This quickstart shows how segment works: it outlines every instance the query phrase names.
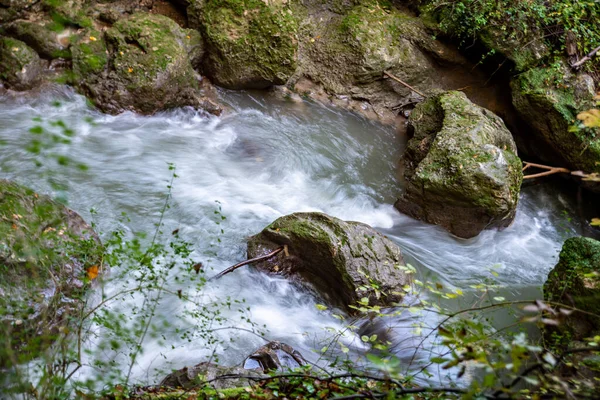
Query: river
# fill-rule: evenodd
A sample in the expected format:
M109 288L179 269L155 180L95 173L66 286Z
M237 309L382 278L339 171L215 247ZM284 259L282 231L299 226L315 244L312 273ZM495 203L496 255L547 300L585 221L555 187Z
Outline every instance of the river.
M398 213L392 205L401 190L398 167L405 139L393 129L340 110L311 103L286 101L266 94L222 91L220 95L230 109L223 117L206 116L192 110L177 110L146 117L127 113L116 116L103 115L89 107L84 98L61 87L35 95L0 98L0 167L4 178L13 179L42 192L62 197L87 220L93 220L102 234L119 228L129 232L153 232L161 214L172 173L167 165L175 164L177 176L172 186L172 200L163 220L165 233L179 228L179 235L193 244L193 257L202 261L209 276L245 258L245 238L259 231L279 216L298 211L321 211L346 220L364 221L398 242L409 262L417 268L420 280L441 282L446 286L470 291L470 286L491 278L504 287L498 291L506 298L539 298L541 285L556 262L563 240L578 234L573 199L547 184L523 188L514 225L502 231L489 230L470 240L458 240L440 228L410 219ZM221 302L229 297L244 301L251 308L245 315L257 324L266 326L266 337L287 342L315 362L323 341L331 335L329 328L342 329L344 325L328 311L317 310L318 299L289 285L285 280L259 274L246 267L209 284L196 294ZM264 341L255 335L238 329L223 329L216 333L226 344L212 346L198 338L188 342L169 330L165 339L147 338L132 370L132 383L155 384L166 371L203 361L217 347L222 365L235 365ZM61 128L52 123L60 120L75 133L70 144L54 144L46 153L67 155L73 164L85 164L87 168L59 167L49 158L36 167L36 156L25 150L34 135L27 130L39 124L49 133ZM162 303L157 312L174 323L182 307L174 299ZM250 328L235 307L221 311L237 328ZM168 285L173 290L193 291L185 282L171 280ZM357 357L365 348L354 344L350 353ZM351 334L345 340L347 345L357 342ZM82 369L82 377L93 372ZM126 212L128 221L119 217Z

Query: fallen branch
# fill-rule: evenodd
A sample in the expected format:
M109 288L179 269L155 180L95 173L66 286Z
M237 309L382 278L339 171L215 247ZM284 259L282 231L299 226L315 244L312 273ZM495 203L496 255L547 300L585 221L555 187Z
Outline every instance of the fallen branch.
M384 70L383 74L394 80L399 83L403 85L409 89L420 95L425 98L426 96L422 93L408 84L401 80L395 76L385 71Z
M572 174L572 171L565 168L559 167L555 167L538 164L523 161L525 165L524 164L523 171L524 171L531 167L546 170L545 172L538 173L524 176L523 179L531 179L551 175L559 173L563 173Z
M600 46L599 46L593 50L579 61L575 63L571 64L571 67L575 69L579 68L582 65L596 55L600 50Z
M250 264L256 262L263 261L273 257L285 249L287 255L287 246L280 246L280 247L267 254L263 256L258 257L243 261L228 268L209 279L209 281L217 279L245 265Z

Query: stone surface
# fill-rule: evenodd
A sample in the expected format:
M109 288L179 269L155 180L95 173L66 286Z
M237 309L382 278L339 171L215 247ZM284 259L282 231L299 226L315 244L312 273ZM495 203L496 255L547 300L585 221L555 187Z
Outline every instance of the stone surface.
M558 72L553 70L540 68L530 70L517 76L511 83L513 103L517 111L532 129L532 136L538 145L543 144L550 149L548 153L537 152L536 156L554 166L561 166L573 170L581 170L585 172L600 172L600 139L593 130L573 130L572 127L578 124L577 116L578 112L594 107L593 97L595 89L593 82L587 75L575 76L565 69Z
M198 37L181 28L172 20L164 16L141 13L135 13L131 17L118 21L104 33L91 29L84 31L72 46L74 82L79 90L104 112L117 113L128 110L144 114L151 114L161 110L187 106L202 109L218 115L221 110L219 106L204 96L199 87L199 77L193 69L189 54L196 55L191 59L196 61L200 51Z
M4 82L8 88L19 91L33 88L40 80L40 76L43 69L43 65L37 53L23 42L11 38L5 37L0 39L0 81Z
M277 341L273 341L259 348L244 360L243 368L247 370L259 370L266 373L274 371L284 372L290 369L294 369L306 364L306 361L300 353L287 344Z
M254 382L244 377L260 377L265 375L252 370L246 370L240 366L232 367L223 367L213 363L204 362L191 367L185 367L179 370L173 372L163 379L158 385L161 386L186 389L187 390L203 386L203 381L212 381L210 384L213 388L218 390L241 387L249 386ZM228 378L218 379L218 377L225 375L239 375L239 378L229 379Z
M400 211L411 216L443 227L455 235L464 238L474 237L485 228L508 226L514 218L522 179L521 162L517 156L517 150L511 135L500 118L491 112L470 102L462 92L446 92L430 98L416 107L409 119L409 125L414 132L414 137L409 141L404 158L405 172L405 190L395 205Z
M82 300L89 283L87 268L100 265L102 247L97 236L77 213L46 197L9 181L0 181L0 367L29 360L35 357L67 330L72 318L80 312L84 304Z
M42 57L49 60L57 58L70 58L70 52L67 48L66 43L62 44L56 32L50 29L44 22L39 21L31 22L33 21L18 20L6 25L3 29L6 35L22 41L32 48Z
M257 269L270 273L281 274L313 288L331 304L351 313L356 311L349 306L354 306L363 298L367 298L370 305L391 305L401 300L411 280L411 276L406 271L400 249L397 245L365 224L354 222L346 222L322 213L295 213L277 219L260 233L250 238L248 242L248 257L252 258L261 256L274 250L282 245L286 245L288 254L281 252L269 260L255 264ZM378 285L376 291L371 283Z
M570 306L600 315L600 242L591 238L575 237L566 240L560 254L559 262L550 273L544 287L544 300L550 301ZM544 338L550 345L563 348L574 341L581 341L588 337L600 334L600 322L597 318L581 313L576 312L566 318L557 329L544 329Z
M190 26L199 29L205 39L207 55L204 64L204 73L220 86L232 89L260 89L275 85L284 84L295 71L297 56L297 40L296 36L297 22L286 2L282 1L241 0L193 0L188 8Z

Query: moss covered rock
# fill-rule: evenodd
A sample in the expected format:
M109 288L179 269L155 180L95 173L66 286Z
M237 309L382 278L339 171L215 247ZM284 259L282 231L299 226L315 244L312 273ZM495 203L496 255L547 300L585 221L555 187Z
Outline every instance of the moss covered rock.
M544 300L572 306L600 316L600 242L590 238L576 237L566 240L561 251L558 264L552 269L544 286ZM600 319L587 314L575 312L569 316L557 329L544 329L544 337L551 346L563 348L574 341L582 341L586 338L600 334Z
M581 170L587 172L600 172L600 137L598 132L589 129L575 130L570 128L578 124L576 117L578 113L593 106L594 86L592 79L585 75L576 76L564 69L545 69L539 68L530 70L517 76L511 83L513 103L517 111L527 123L531 126L533 135L537 141L547 145L550 149L551 154L542 154L536 155L555 165L559 164L573 170Z
M0 39L0 81L4 82L8 88L15 90L28 90L35 86L39 81L43 66L39 56L34 50L21 41L11 38L5 37Z
M89 225L73 211L43 195L39 195L29 189L7 181L0 181L0 367L23 362L35 357L61 335L68 331L84 305L83 296L91 278L101 270L101 245L98 238ZM95 268L92 274L88 275L89 268Z
M404 263L399 247L391 241L367 225L356 222L346 222L322 213L295 213L277 219L260 233L250 238L248 242L248 258L260 257L282 245L287 245L287 253L281 252L269 260L255 264L258 269L270 273L280 274L297 279L298 283L310 285L331 304L349 312L354 312L353 307L363 298L369 298L369 305L390 305L401 300L411 280Z
M521 165L513 138L501 119L493 113L470 102L462 92L446 92L430 98L416 107L408 120L415 135L408 143L404 161L406 186L404 192L395 205L400 211L418 219L442 226L457 236L467 238L475 236L485 228L506 227L513 221L518 200L522 178Z
M284 84L296 69L297 49L297 40L296 36L297 22L286 2L282 1L240 0L193 0L188 10L190 25L200 30L206 42L207 55L204 64L204 72L217 84L227 88L235 89L264 88L274 85Z
M32 48L42 57L46 59L65 58L70 58L70 51L61 43L57 34L54 30L50 29L47 24L44 24L39 21L34 21L19 20L8 24L4 29L5 34L22 41Z
M160 110L186 106L203 109L216 114L220 113L220 107L203 96L199 88L198 77L191 64L190 54L198 54L198 37L180 27L172 20L163 16L144 13L137 13L126 19L120 20L104 33L90 29L81 34L72 47L74 81L79 90L91 99L102 111L116 113L126 110L147 114L151 114Z

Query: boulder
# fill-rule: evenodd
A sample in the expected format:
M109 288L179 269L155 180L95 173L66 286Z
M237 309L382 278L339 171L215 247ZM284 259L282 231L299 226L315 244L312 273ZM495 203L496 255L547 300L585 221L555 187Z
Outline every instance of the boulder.
M571 128L579 123L576 117L578 112L594 107L593 99L595 92L593 79L586 74L574 75L566 69L560 70L537 68L528 71L515 77L511 83L513 103L517 111L530 127L535 144L534 148L539 148L541 144L550 149L548 153L535 152L536 156L553 165L586 172L600 172L600 141L596 132L589 129L575 130Z
M356 303L385 306L390 306L401 300L412 278L406 271L400 249L396 244L367 225L357 222L348 222L320 213L296 213L279 218L258 234L248 240L248 258L254 258L266 254L283 245L287 246L286 250L267 260L255 264L256 268L267 273L278 274L293 278L303 286L312 287L331 304L350 313L356 312Z
M75 317L80 313L85 302L83 298L91 280L101 271L101 259L102 247L98 238L89 225L75 212L43 195L39 195L31 190L7 181L0 181L0 357L0 367L23 362L35 357L55 341L60 334L67 332Z
M483 229L508 226L514 218L522 179L522 167L513 138L501 119L491 112L470 102L462 92L446 92L430 98L418 105L410 115L409 126L415 135L409 140L404 158L405 191L394 206L399 210L412 217L441 226L460 238L470 238L480 233Z
M384 79L384 71L389 72L423 93L446 83L440 78L439 65L450 64L455 67L467 63L456 50L437 41L418 18L408 15L393 7L383 8L376 2L363 0L351 2L326 2L306 1L297 13L302 16L302 27L299 31L299 66L289 84L298 92L318 99L327 98L334 104L386 122L393 122L399 106L407 101L414 94L410 89L391 79ZM419 100L423 98L414 92Z
M43 58L50 60L57 58L70 58L70 52L67 48L66 38L63 39L66 41L62 44L59 35L53 30L48 27L48 25L38 21L33 22L24 20L18 20L6 25L4 29L4 34L22 41L33 49Z
M544 300L568 305L600 316L600 241L583 237L575 237L566 240L561 251L558 264L552 269L543 288ZM550 345L563 349L575 341L582 341L586 338L600 334L600 320L588 314L576 312L567 317L557 329L544 329L544 338Z
M198 29L205 39L207 52L203 71L218 85L232 89L260 89L275 85L284 84L296 69L297 55L297 40L296 36L297 22L286 1L275 1L269 2L257 0L192 0L188 9L190 26Z
M0 81L4 82L8 88L19 91L33 88L40 80L40 76L43 69L43 65L37 53L23 42L12 38L5 37L0 39Z
M204 96L199 85L199 77L193 69L189 54L196 63L199 56L199 37L192 32L182 29L172 20L163 16L144 13L135 13L131 17L118 21L104 33L91 29L85 30L78 38L72 46L74 81L76 87L104 112L117 113L128 110L144 114L151 114L161 110L187 106L203 109L211 113L219 114L221 110L219 106Z

